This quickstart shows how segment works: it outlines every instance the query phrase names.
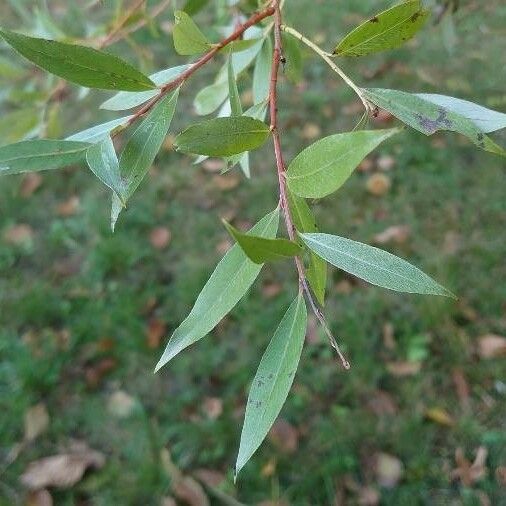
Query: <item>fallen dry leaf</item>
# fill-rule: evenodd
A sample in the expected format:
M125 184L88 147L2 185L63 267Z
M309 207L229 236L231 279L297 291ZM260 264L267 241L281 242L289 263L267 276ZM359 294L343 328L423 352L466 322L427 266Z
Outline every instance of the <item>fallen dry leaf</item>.
M502 357L506 356L506 338L498 335L491 334L487 334L482 336L478 338L478 355L483 359L490 359L495 358Z
M387 228L383 231L373 236L373 242L382 245L392 243L401 244L406 242L410 235L410 227L407 225L398 225L396 226L391 226Z
M282 419L277 419L269 433L269 439L282 453L291 454L295 452L298 448L299 434L296 428L286 420Z
M136 400L126 392L119 390L110 395L107 404L107 408L110 413L114 416L118 418L128 418L132 414L136 407Z
M386 488L394 488L400 481L404 472L404 465L397 457L384 453L379 453L375 455L375 463L374 468L377 480L379 485Z
M361 506L377 506L380 502L380 493L375 488L371 487L361 487L358 492L358 504Z
M211 420L215 420L220 417L223 412L223 402L220 398L214 397L208 397L203 400L202 408L207 417Z
M51 495L47 489L41 489L43 490L32 491L27 495L25 506L53 506L53 499Z
M116 360L112 358L104 358L98 362L85 368L85 378L87 385L91 388L96 388L100 383L105 375L106 375L116 368L117 364Z
M375 173L368 178L366 182L366 188L368 192L375 196L382 196L386 194L389 190L391 186L391 182L389 177L384 174L380 173Z
M455 231L450 230L445 233L443 245L442 249L445 254L450 255L454 255L460 251L461 245L461 237L459 233Z
M370 158L366 158L358 165L357 170L360 172L370 172L374 167L374 163L372 159Z
M383 326L382 333L383 344L387 350L393 350L396 348L395 333L394 325L390 322L386 322Z
M453 419L449 413L445 410L441 408L436 407L432 408L426 410L425 417L429 420L440 425L448 427L452 427L455 423Z
M167 326L165 322L156 318L152 318L149 322L146 332L147 346L151 349L156 349L160 346L162 338L166 335L167 331Z
M395 165L397 160L393 157L389 155L383 155L378 158L377 162L377 166L380 170L384 171L388 171L392 169Z
M100 469L105 463L105 458L102 453L89 449L82 448L69 453L44 458L30 463L26 471L22 474L21 479L22 484L32 490L44 489L48 487L67 488L71 487L81 480L85 472L89 468Z
M169 229L165 227L156 227L150 232L149 239L152 246L156 249L161 250L166 248L169 244L171 240L171 233Z
M34 173L29 173L24 176L21 186L20 193L22 197L27 198L33 195L34 192L41 186L43 179L41 175L36 172L32 172Z
M470 390L465 376L463 372L460 368L456 368L452 370L452 377L460 404L463 409L468 409L470 400Z
M191 477L187 476L175 481L172 485L173 492L177 499L182 501L189 506L209 506L210 502L201 485L194 479Z
M6 242L13 245L18 246L25 245L29 245L33 239L34 233L33 229L29 225L25 224L18 224L10 227L5 231L3 235Z
M222 191L229 191L236 188L240 182L240 178L238 174L232 173L233 174L219 175L213 176L212 181L217 188Z
M500 486L505 487L506 487L506 466L500 466L496 468L495 472L495 476L496 480Z
M71 196L69 199L62 203L57 206L57 214L62 217L69 217L73 216L78 212L80 205L80 201L79 197L75 196Z
M205 485L211 488L215 488L220 486L226 479L225 475L219 471L208 469L198 469L192 473L195 477Z
M421 362L390 362L386 364L386 366L388 371L393 375L399 377L404 377L408 376L415 375L420 372L422 364Z
M302 137L307 140L312 140L320 136L321 132L321 129L319 125L314 123L306 123L303 128L302 133Z
M283 288L281 284L276 282L265 282L262 286L262 292L265 297L269 299L276 297L281 292Z
M453 470L452 470L450 475L452 480L459 480L464 486L469 487L483 478L486 474L487 470L485 465L488 452L486 448L481 445L477 450L475 459L473 463L466 459L462 448L458 448L455 452L455 460L457 467Z
M32 441L45 432L49 426L50 418L47 409L44 403L40 403L29 408L24 415L24 437L26 441Z
M212 173L220 173L226 166L226 162L222 159L211 158L202 162L202 168L206 171Z
M266 478L270 478L274 475L276 471L277 463L275 459L271 458L262 468L260 473L262 477Z
M161 502L161 506L177 506L175 499L169 496L167 497L162 498Z
M397 405L392 396L387 392L381 390L377 390L377 391L368 396L367 407L377 416L391 416L395 415L398 411Z

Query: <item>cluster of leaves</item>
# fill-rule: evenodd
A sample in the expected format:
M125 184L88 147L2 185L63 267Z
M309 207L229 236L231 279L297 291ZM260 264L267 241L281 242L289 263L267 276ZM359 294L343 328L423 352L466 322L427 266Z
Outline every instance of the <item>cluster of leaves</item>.
M138 108L134 113L92 127L61 140L35 138L39 132L31 130L22 133L22 141L0 147L0 175L56 169L83 162L112 191L111 224L113 231L120 214L147 174L169 131L176 108L181 85L195 72L220 52L226 60L212 83L199 91L194 102L197 114L206 115L217 112L217 117L190 125L174 139L176 151L197 155L197 164L209 157L225 158L228 171L237 166L250 178L249 152L263 145L272 134L272 128L265 121L269 101L275 107L270 87L273 47L281 42L272 36L273 30L284 31L283 45L290 70L299 67L301 46L307 45L353 88L369 111L375 114L378 108L386 110L406 125L428 135L444 129L464 135L480 148L502 156L506 154L487 134L506 127L506 115L458 98L431 94L414 94L396 90L360 88L351 81L334 62L337 57L361 56L401 46L422 28L430 14L419 0L409 0L375 15L346 35L329 54L294 29L268 20L280 6L280 2L271 2L238 26L232 21L224 31L225 40L211 42L188 15L203 7L206 2L189 2L186 11L176 11L173 35L175 51L180 55L198 57L193 63L163 70L147 76L126 62L105 51L56 40L47 40L0 29L0 36L20 54L46 71L82 87L116 91L115 95L102 104L103 109L120 112ZM280 206L269 213L245 234L226 222L225 226L237 243L224 256L201 291L189 315L174 332L156 368L160 369L185 348L206 336L237 303L254 283L264 263L292 258L304 265L299 291L276 330L261 361L249 394L236 468L238 473L263 441L287 397L298 365L306 331L307 313L305 295L319 315L312 296L324 307L328 263L377 286L401 292L453 296L450 292L413 265L383 250L345 238L319 232L307 200L323 198L338 190L367 155L382 143L401 132L402 127L384 130L359 130L327 136L308 146L291 161L280 179ZM252 65L253 69L252 93L255 105L244 112L236 82ZM290 238L277 238L282 207ZM113 138L125 133L129 136L118 158Z

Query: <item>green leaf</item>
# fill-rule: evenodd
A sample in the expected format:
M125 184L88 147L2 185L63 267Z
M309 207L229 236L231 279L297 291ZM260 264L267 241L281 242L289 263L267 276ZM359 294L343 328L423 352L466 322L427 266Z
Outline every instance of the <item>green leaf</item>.
M95 175L119 197L124 205L123 197L125 182L122 180L118 160L112 140L108 135L102 142L95 144L88 148L86 155L87 162L90 169Z
M302 55L300 46L300 42L298 39L287 33L283 32L282 35L284 56L286 60L284 67L284 70L289 80L296 84L301 80L303 71L302 60Z
M424 25L429 15L429 11L424 9L420 0L414 0L401 3L374 16L366 22L360 25L347 35L343 39L334 50L334 54L341 56L361 56L399 47L414 36Z
M480 148L493 153L505 156L506 152L494 142L470 119L442 106L426 100L417 95L397 90L375 88L373 89L363 89L366 98L379 107L388 111L403 122L422 133L429 135L441 130L454 131L467 137Z
M229 53L236 53L240 52L245 51L255 45L258 41L262 40L259 38L252 39L241 39L233 41L228 44L219 50L222 52Z
M189 315L174 332L162 356L155 369L155 373L180 352L208 334L231 310L246 293L259 274L262 266L255 264L249 260L239 245L234 245L226 254L220 262L199 295ZM276 236L279 223L279 207L264 217L249 232L268 239Z
M62 168L85 160L86 151L90 144L81 142L58 140L28 140L6 146L0 147L0 175L6 175Z
M389 130L359 131L333 135L319 140L304 150L290 163L286 175L288 185L291 191L297 195L307 198L320 198L332 193L342 186L362 160L381 143L400 131L400 129L387 129Z
M314 217L305 199L294 194L288 189L287 194L291 216L297 231L303 233L315 233L319 231ZM310 251L309 264L306 270L306 274L309 284L319 303L323 306L325 301L325 295L327 275L327 264L324 260L314 253Z
M231 57L229 57L228 62L228 77L229 93L229 97L231 109L231 116L241 116L243 112L238 89L236 79L233 68Z
M187 14L191 16L196 14L204 8L209 2L209 0L188 0L185 4L183 8L183 9Z
M417 268L400 258L388 252L359 242L333 235L317 233L299 234L309 249L331 264L343 270L375 285L397 291L411 293L440 295L450 297L455 297L451 293Z
M501 112L495 111L469 101L439 94L415 94L420 98L457 114L471 121L484 133L489 133L506 128L506 114Z
M272 57L273 51L272 42L270 37L266 37L261 49L256 59L253 75L253 83L252 87L253 97L255 104L259 103L267 99L269 92L271 67L272 63Z
M204 53L210 49L212 45L185 11L174 11L175 23L173 33L174 47L178 54L183 55L192 55Z
M29 108L25 108L2 114L0 118L0 145L9 144L29 138L37 135L41 122L41 115L40 111L33 107Z
M58 42L51 40L30 37L13 32L0 30L0 34L4 39L8 43L23 56L48 72L85 87L112 90L141 91L155 88L154 83L146 76L125 61L111 54L88 47Z
M137 107L150 100L160 93L159 89L141 92L120 92L101 104L100 108L102 109L114 111L121 111L131 109ZM191 66L189 65L182 65L159 71L149 76L152 81L158 86L162 86L172 81L178 77Z
M298 255L302 252L302 248L296 243L286 239L268 239L248 234L244 234L228 223L223 219L224 225L229 233L236 241L250 259L255 263L262 264L268 261L274 261L283 260Z
M245 116L225 118L217 118L192 125L178 135L175 141L175 145L179 151L189 153L220 157L229 156L258 148L265 142L270 133L269 127L261 121Z
M228 81L219 81L200 90L195 97L194 104L197 114L202 116L213 113L227 99L228 93Z
M93 143L100 142L118 127L126 125L133 115L123 117L101 124L92 127L74 134L66 138L66 140L79 141Z
M263 442L286 400L297 370L304 342L307 324L307 310L303 296L300 292L298 296L291 304L275 332L262 358L250 389L240 443L235 472L236 476Z

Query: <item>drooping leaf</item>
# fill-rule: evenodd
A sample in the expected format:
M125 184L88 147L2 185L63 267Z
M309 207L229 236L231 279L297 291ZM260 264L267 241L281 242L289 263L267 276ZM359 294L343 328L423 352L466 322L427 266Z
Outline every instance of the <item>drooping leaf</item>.
M289 165L286 175L288 186L293 193L305 198L318 198L323 197L337 190L349 177L353 171L364 158L381 143L400 131L399 129L389 129L387 130L357 131L333 135L319 140L301 152Z
M85 87L112 90L139 91L149 90L157 87L149 78L125 61L111 54L88 47L31 37L5 30L0 30L0 36L10 45L23 56L48 72Z
M41 112L36 108L31 107L27 108L19 109L9 113L3 113L0 117L0 145L9 144L24 140L28 138L33 137L38 133L42 121Z
M89 143L61 140L28 140L5 146L0 147L0 175L6 175L61 168L84 161L86 150L90 145Z
M255 104L259 103L267 99L269 91L271 66L273 50L271 38L267 36L256 59L253 75L253 83L252 87L253 97Z
M156 372L184 349L207 335L230 311L245 294L258 276L262 266L255 264L248 258L239 245L234 245L227 253L220 262L199 295L192 310L188 316L174 332L162 356L155 369ZM279 222L279 207L263 218L249 231L252 234L267 238L274 238L277 233Z
M429 135L441 130L454 131L467 137L480 148L490 152L504 156L506 152L486 135L472 120L442 106L429 101L417 95L397 90L375 88L363 89L367 99L379 107L386 110L403 122L422 133Z
M241 116L243 112L238 89L237 84L236 77L234 73L231 57L229 57L228 62L228 76L229 94L229 98L231 109L231 116Z
M151 91L137 92L120 92L101 104L100 108L105 110L118 111L126 110L134 108L154 98L159 92L159 90L149 90ZM149 76L152 81L158 86L162 86L172 81L178 77L191 66L189 65L182 65L180 66L172 67L155 73Z
M482 132L489 133L506 128L506 114L501 112L495 111L469 101L449 96L437 94L429 94L423 93L415 95L423 99L437 105L466 118L473 122Z
M420 30L428 18L429 11L424 8L420 0L414 0L401 3L376 15L356 28L343 38L334 51L334 55L345 56L360 56L400 47Z
M66 138L66 140L73 141L79 141L93 143L99 142L109 135L113 131L117 128L126 125L133 116L131 115L120 118L101 124L92 127L74 134Z
M175 141L175 145L179 151L210 156L229 156L258 148L265 142L270 133L269 127L261 121L245 116L238 117L217 118L192 125L178 135Z
M314 233L318 232L318 228L314 216L305 199L294 194L288 189L287 194L291 216L297 231L303 233ZM320 305L324 306L327 275L327 263L321 257L310 251L309 264L306 270L306 276L310 286Z
M182 11L175 11L174 15L175 19L175 23L173 33L174 46L179 55L192 55L204 53L211 48L211 44L186 12Z
M301 80L303 68L302 63L302 56L300 44L300 41L289 33L283 32L282 35L283 47L284 55L286 62L284 65L284 71L290 81L296 84Z
M300 293L290 306L275 332L262 358L250 389L246 410L235 471L236 476L252 456L262 443L280 412L292 385L299 362L303 346L307 323L307 311L303 295Z
M122 200L124 191L125 182L122 180L118 160L113 143L109 135L102 142L95 144L88 148L86 155L88 165L91 171Z
M125 147L120 157L120 168L121 176L127 183L124 194L125 201L132 195L140 184L153 163L159 151L168 132L173 117L177 102L179 93L179 88L163 98L152 110L149 114L141 123L132 135Z
M453 297L451 293L417 268L404 260L388 252L359 242L333 235L317 233L299 234L307 247L331 264L370 283L382 287L401 292L438 295Z
M200 90L195 97L194 104L197 114L202 116L210 114L220 107L227 98L228 94L228 81L220 81L205 87Z
M296 243L286 239L269 239L249 234L242 233L230 224L223 220L225 226L230 234L237 242L246 254L254 263L261 264L270 261L274 261L283 260L298 255L302 252L302 248Z

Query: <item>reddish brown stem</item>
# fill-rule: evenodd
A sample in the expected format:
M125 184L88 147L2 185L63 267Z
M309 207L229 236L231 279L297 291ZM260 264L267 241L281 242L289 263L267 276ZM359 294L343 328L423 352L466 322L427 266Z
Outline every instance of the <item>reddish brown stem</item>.
M241 25L229 36L216 45L193 64L188 69L175 79L166 84L160 88L160 93L146 104L134 114L124 127L126 128L136 121L142 116L149 112L153 107L162 97L182 84L198 70L211 60L218 52L229 44L242 36L247 29L257 24L267 17L272 16L275 12L274 5L267 8L252 15L245 23Z
M288 234L291 240L296 240L296 230L291 215L287 195L285 172L286 168L282 152L280 132L278 126L278 111L277 88L279 69L282 59L283 51L281 34L282 18L279 0L273 0L272 5L274 9L274 47L272 63L269 95L271 131L273 140L279 184L280 203L283 213ZM319 321L328 338L330 343L337 353L345 369L350 369L350 364L344 356L329 328L321 311L315 302L312 294L307 282L303 264L299 257L295 257L295 264L297 269L299 281L299 289L304 292L316 317Z

